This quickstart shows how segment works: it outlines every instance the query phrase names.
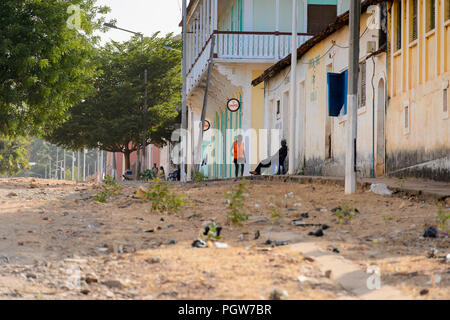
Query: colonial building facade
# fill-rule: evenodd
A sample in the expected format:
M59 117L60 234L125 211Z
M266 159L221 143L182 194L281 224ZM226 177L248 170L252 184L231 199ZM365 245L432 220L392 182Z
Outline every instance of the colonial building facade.
M244 134L246 162L244 171L246 175L261 159L260 152L253 152L258 146L258 138L249 132L250 128L257 132L265 127L264 92L264 83L251 86L251 81L274 63L287 56L291 50L292 10L292 0L192 0L188 8L187 25L188 39L187 48L187 74L188 127L191 134L188 140L188 163L193 163L195 159L201 158L201 169L209 178L216 177L221 178L234 177L233 162L231 148L237 133ZM297 46L301 46L315 34L335 20L339 9L338 0L300 0L298 8L298 25ZM206 118L212 127L205 135L202 147L198 147L199 124L204 103L205 89L207 85L209 90L206 108ZM237 111L227 109L227 102L231 99L236 99L241 105ZM208 78L208 69L212 53L212 70ZM192 167L187 167L188 178L192 171Z
M289 98L291 85L288 76L290 72L290 57L282 60L267 70L259 77L253 81L253 86L265 82L265 128L281 128L282 136L288 139L290 130L294 131L295 141L288 141L290 152L294 153L294 172L310 175L345 176L346 131L349 125L347 117L346 96L349 47L348 12L341 15L331 24L320 33L298 48L297 77L297 100L294 114L289 114ZM357 167L360 175L367 177L385 175L385 127L387 66L386 61L386 42L387 12L385 4L378 5L379 1L364 1L362 5L359 68ZM293 128L289 128L289 118L295 119Z
M450 0L396 0L389 4L389 45L388 92L390 99L386 117L386 160L388 173L397 176L413 176L450 181L450 122L448 109L450 70Z

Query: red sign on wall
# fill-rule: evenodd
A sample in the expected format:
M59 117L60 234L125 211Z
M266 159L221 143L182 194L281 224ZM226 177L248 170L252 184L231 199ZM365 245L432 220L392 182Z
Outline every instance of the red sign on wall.
M231 112L235 112L239 110L240 108L240 101L236 99L232 98L234 99L230 99L227 103L227 109Z

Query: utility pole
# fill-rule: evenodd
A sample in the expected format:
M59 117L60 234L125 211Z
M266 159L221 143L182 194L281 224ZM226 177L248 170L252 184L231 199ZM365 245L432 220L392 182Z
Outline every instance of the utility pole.
M81 168L80 164L81 154L80 150L78 150L77 155L77 182L81 181L80 180L81 172Z
M296 83L297 49L297 17L298 13L297 4L297 0L292 0L292 26L291 49L292 50L291 57L290 86L290 92L289 96L290 100L289 109L289 141L290 149L288 153L289 157L289 167L288 174L292 176L295 172L295 139L295 124L296 90Z
M347 143L345 169L345 194L352 194L356 192L356 152L357 130L357 100L358 80L359 58L359 45L360 23L360 15L361 11L360 6L360 0L351 0L349 16L349 27L350 31L349 36L349 67L348 90L347 104L348 106L349 119L347 129Z
M74 164L75 158L75 154L76 153L72 152L72 172L71 170L72 178L71 176L73 182L75 179Z
M186 182L185 162L186 146L186 139L185 134L187 127L186 115L187 103L187 96L186 98L187 90L187 82L186 84L187 76L186 64L187 52L187 7L186 9L187 0L182 0L182 19L183 23L182 32L183 50L182 65L182 121L181 150L180 173L180 182Z
M58 159L59 151L59 147L57 147L56 157L55 168L55 179L58 180Z
M63 168L63 178L65 181L66 177L66 151L64 148L64 153Z
M84 149L83 152L83 164L84 162L83 167L83 182L87 181L86 180L86 149Z

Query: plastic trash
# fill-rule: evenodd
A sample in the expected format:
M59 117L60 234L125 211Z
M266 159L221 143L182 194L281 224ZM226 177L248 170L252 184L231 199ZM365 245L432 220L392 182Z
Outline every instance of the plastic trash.
M201 240L202 239L198 239L196 240L192 243L192 247L197 248L208 248L208 246L205 241Z
M221 242L215 242L215 244L216 248L223 249L225 249L229 247L229 245L225 243Z
M287 245L290 243L287 241L281 241L277 240L273 241L271 240L267 240L266 242L266 246L267 245L282 246Z
M321 229L319 229L314 232L310 232L308 235L312 236L321 237L324 235L323 230Z
M424 233L423 237L428 238L436 238L438 233L436 229L434 227L430 227L426 229Z
M368 191L379 195L392 195L393 191L389 190L386 184L372 184L370 190Z

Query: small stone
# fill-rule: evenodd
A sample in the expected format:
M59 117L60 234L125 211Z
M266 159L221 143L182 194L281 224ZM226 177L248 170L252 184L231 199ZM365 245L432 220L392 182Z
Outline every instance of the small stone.
M132 253L136 252L136 249L131 245L124 245L122 250L124 254L125 253Z
M35 274L31 273L27 273L26 276L27 279L37 279L37 276Z
M11 197L17 197L18 196L17 193L13 192L11 192L6 196Z
M437 236L437 231L434 227L430 227L426 229L423 236L425 238L436 238Z
M282 300L287 298L288 297L288 293L284 290L283 291L276 289L275 289L271 291L270 295L270 299L273 300Z
M260 232L258 229L255 233L254 238L254 240L256 240L260 238Z
M325 273L325 277L329 279L333 278L332 277L332 271L331 270L327 270Z
M145 262L147 262L149 264L156 264L160 263L160 258L156 257L151 257L153 258L146 259Z
M175 245L176 243L176 241L174 240L169 240L168 243L168 245Z
M84 289L80 291L83 295L87 295L91 292L87 289Z
M324 234L322 229L319 229L314 232L312 232L308 233L309 236L322 237Z
M124 287L121 281L117 280L108 280L101 283L106 286L110 289L122 289Z
M323 227L320 229L325 230L326 230L330 228L328 225L325 224L321 226Z
M85 280L86 283L89 284L98 283L98 279L94 277L90 276L87 276Z
M420 291L420 294L421 296L426 295L430 292L429 291L428 289L424 289Z
M148 230L144 231L147 233L153 233L154 231L154 229L150 229Z

